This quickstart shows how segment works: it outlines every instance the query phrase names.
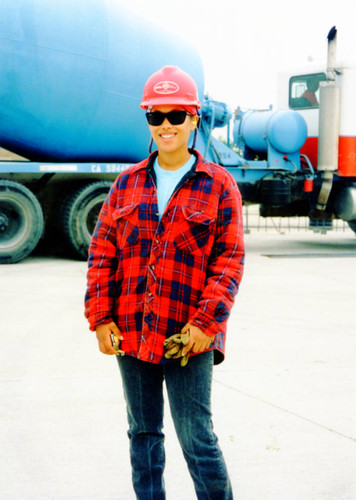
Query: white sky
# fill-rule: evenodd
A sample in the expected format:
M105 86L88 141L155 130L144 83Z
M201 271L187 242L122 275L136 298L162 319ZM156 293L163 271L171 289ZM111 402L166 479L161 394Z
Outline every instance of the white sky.
M326 60L327 49L326 38L330 28L336 24L338 31L338 54L353 54L356 59L356 0L260 0L178 0L174 2L165 0L116 0L126 8L138 13L142 17L163 27L170 29L192 43L198 50L202 58L205 75L205 90L211 98L228 103L233 111L238 105L245 107L263 107L275 103L276 83L276 75L278 70L305 62L309 59Z

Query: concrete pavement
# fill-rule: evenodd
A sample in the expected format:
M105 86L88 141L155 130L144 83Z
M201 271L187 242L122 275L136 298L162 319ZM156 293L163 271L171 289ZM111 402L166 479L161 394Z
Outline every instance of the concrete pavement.
M351 232L320 235L310 233L274 234L250 234L246 236L247 252L245 277L230 320L226 361L215 369L213 403L215 428L227 461L236 497L241 500L354 500L356 496L356 341L355 314L356 292L356 239ZM120 379L115 360L98 353L95 337L89 333L83 315L83 297L87 264L64 259L35 256L17 264L0 266L0 500L133 500L129 466L126 417ZM165 424L167 457L166 478L168 500L193 500L195 495L173 428L167 407Z

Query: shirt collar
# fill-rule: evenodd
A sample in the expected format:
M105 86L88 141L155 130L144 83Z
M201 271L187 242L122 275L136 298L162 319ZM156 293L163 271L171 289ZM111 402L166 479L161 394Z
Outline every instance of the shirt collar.
M195 155L196 159L192 169L195 172L193 173L200 172L206 173L209 177L213 177L212 169L210 165L197 150L189 149L190 152ZM152 171L154 162L157 155L157 151L154 151L150 156L141 162L137 164L133 167L133 172L136 172L145 169L148 171Z

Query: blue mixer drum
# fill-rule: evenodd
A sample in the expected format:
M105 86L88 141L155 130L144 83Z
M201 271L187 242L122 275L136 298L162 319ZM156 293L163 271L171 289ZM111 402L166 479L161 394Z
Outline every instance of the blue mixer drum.
M201 100L203 96L203 70L199 54L187 43L126 11L114 0L62 0L56 3L45 0L3 0L0 4L0 145L31 160L44 161L65 161L136 162L147 156L149 135L143 112L139 107L144 85L150 75L165 65L177 65L192 76L197 83Z

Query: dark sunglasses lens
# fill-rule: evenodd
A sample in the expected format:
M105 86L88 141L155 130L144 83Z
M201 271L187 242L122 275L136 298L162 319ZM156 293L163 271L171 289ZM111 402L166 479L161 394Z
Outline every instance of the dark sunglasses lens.
M157 126L162 124L164 120L164 116L162 113L158 112L148 112L150 113L146 113L146 117L149 124L153 126Z
M169 122L173 125L179 125L184 123L187 114L186 111L175 110L177 111L172 111L168 113L156 112L152 112L146 113L146 117L149 124L153 126L158 126L162 124L165 118L167 118Z
M187 113L184 111L176 110L178 111L173 111L167 114L168 121L173 125L178 125L183 124L186 118Z

